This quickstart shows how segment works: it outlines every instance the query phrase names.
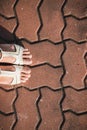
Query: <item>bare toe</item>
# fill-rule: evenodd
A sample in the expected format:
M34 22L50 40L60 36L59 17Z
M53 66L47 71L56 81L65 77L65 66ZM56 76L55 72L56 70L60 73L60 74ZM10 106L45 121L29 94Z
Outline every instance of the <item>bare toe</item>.
M22 70L22 73L28 74L31 73L31 69L29 67L25 66L24 66Z
M31 74L31 72L30 68L25 66L24 66L21 72L21 82L23 83L27 81L31 76L30 72Z
M24 65L31 65L32 64L32 60L28 59L23 58L25 59L23 59Z
M29 50L28 49L24 49L23 54L23 61L24 65L31 65L32 63L32 55L31 55Z
M30 58L31 60L32 56L31 54L30 54L23 54L23 58Z

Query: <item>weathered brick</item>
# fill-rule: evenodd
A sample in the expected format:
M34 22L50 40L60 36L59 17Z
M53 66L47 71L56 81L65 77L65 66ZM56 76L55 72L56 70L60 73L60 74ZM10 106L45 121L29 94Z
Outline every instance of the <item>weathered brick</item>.
M16 92L14 91L7 92L2 90L1 88L0 90L0 111L5 112L3 113L7 113L14 112L13 107L13 103L16 97Z
M19 25L16 31L16 35L21 38L26 38L31 41L35 41L38 40L37 33L38 30L40 25L40 22L37 10L37 8L39 4L40 0L25 0L27 1L22 0L20 1L19 1L16 7L17 14L19 22Z
M85 17L87 16L87 0L75 0L77 1L73 0L67 0L67 2L65 6L64 7L64 14L67 15L72 15L80 18Z
M64 26L63 18L62 17L61 8L63 4L64 0L44 0L43 3L40 8L40 11L43 25L40 31L39 36L40 34L40 38L41 40L44 39L48 39L54 42L58 42L61 41L61 32Z
M55 91L55 92L50 90L47 88L43 88L42 90L41 88L42 98L40 100L39 105L41 117L42 121L39 127L39 130L58 130L60 127L60 125L62 121L62 117L60 109L60 101L62 97L62 92L60 91Z
M86 101L87 97L87 90L76 91L70 88L66 89L65 90L66 96L63 102L63 110L71 110L77 113L79 113L86 112L87 110L87 99Z
M30 76L29 80L23 85L31 89L39 88L40 87L47 86L53 89L56 89L61 88L60 79L62 75L63 71L63 69L61 68L53 68L47 65L42 65L44 66L39 66L31 69L31 78Z
M36 125L38 122L39 121L38 116L36 105L36 102L39 96L39 95L38 91L29 91L23 88L20 88L18 91L18 95L19 95L17 100L15 104L16 109L17 113L18 121L14 129L15 130L27 130L31 129L29 130L34 130Z
M17 0L0 0L0 14L1 14L7 17L11 17L15 15L14 14L13 7L16 1Z
M11 19L7 20L0 16L0 26L4 27L5 29L12 33L13 32L16 25L16 19Z
M57 44L55 45L47 41L41 42L36 43L38 44L29 44L23 41L23 45L24 45L26 49L27 47L32 55L32 62L33 60L32 66L35 65L41 64L44 63L48 63L54 66L56 66L61 65L61 61L60 57L64 49L63 44Z
M74 88L79 89L84 88L84 79L87 73L87 70L84 58L85 53L87 50L87 43L83 44L77 44L71 41L67 41L69 42L66 42L66 48L67 48L63 56L63 59L66 71L65 75L63 79L63 82L64 86L72 86Z
M15 119L14 115L6 116L0 114L0 130L12 130L12 127L15 121Z
M87 130L87 114L83 115L79 115L79 116L73 114L69 112L68 111L65 115L65 120L66 120L62 129L63 130Z
M79 42L83 41L87 41L87 26L86 22L87 24L87 19L82 20L78 20L72 17L68 17L64 20L66 20L67 25L63 33L64 37L64 39L74 39L74 40Z

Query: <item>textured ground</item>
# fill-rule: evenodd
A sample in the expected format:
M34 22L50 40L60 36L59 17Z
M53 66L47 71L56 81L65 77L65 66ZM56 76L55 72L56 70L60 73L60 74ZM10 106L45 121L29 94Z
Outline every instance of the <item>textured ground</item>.
M87 130L87 69L87 0L0 0L0 25L18 37L22 42L30 51L33 57L33 63L31 69L31 77L27 83L18 87L13 88L12 86L0 86L0 130Z

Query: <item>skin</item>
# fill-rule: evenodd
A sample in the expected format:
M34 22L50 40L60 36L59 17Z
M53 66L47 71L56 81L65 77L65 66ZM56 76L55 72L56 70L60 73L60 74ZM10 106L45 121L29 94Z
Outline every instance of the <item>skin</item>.
M22 83L26 82L29 78L30 78L31 74L30 75L31 71L29 67L26 67L24 66L21 72L21 78L20 76L21 82ZM23 54L22 56L24 65L31 65L32 64L32 60L30 59L32 59L32 55L30 53L28 49L24 49ZM15 47L13 43L12 45L10 44L11 45L7 44L0 44L0 48L5 51L12 51L10 52L15 51ZM12 77L4 77L0 75L0 84L12 84L10 83L14 80L13 79ZM11 65L12 64L14 63L16 59L15 58L11 56L12 57L2 57L4 58L0 60L0 63L5 62L5 63L9 61L10 61ZM9 69L11 71L15 71L15 68L12 66L10 66L10 68L6 66L5 68L4 66L5 69L4 70L6 70L7 68L7 72ZM0 58L2 55L0 51L0 53ZM0 66L0 67L2 70L4 69Z

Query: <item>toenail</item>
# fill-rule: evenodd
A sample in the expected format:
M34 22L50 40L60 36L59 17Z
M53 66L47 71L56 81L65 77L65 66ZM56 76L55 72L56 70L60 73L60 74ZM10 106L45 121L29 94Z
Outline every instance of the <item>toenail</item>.
M28 78L32 76L30 75L28 75Z
M32 64L32 60L28 63L31 64Z
M32 58L32 55L30 55L29 58Z
M25 48L27 49L23 49L26 50L28 51L30 49Z

